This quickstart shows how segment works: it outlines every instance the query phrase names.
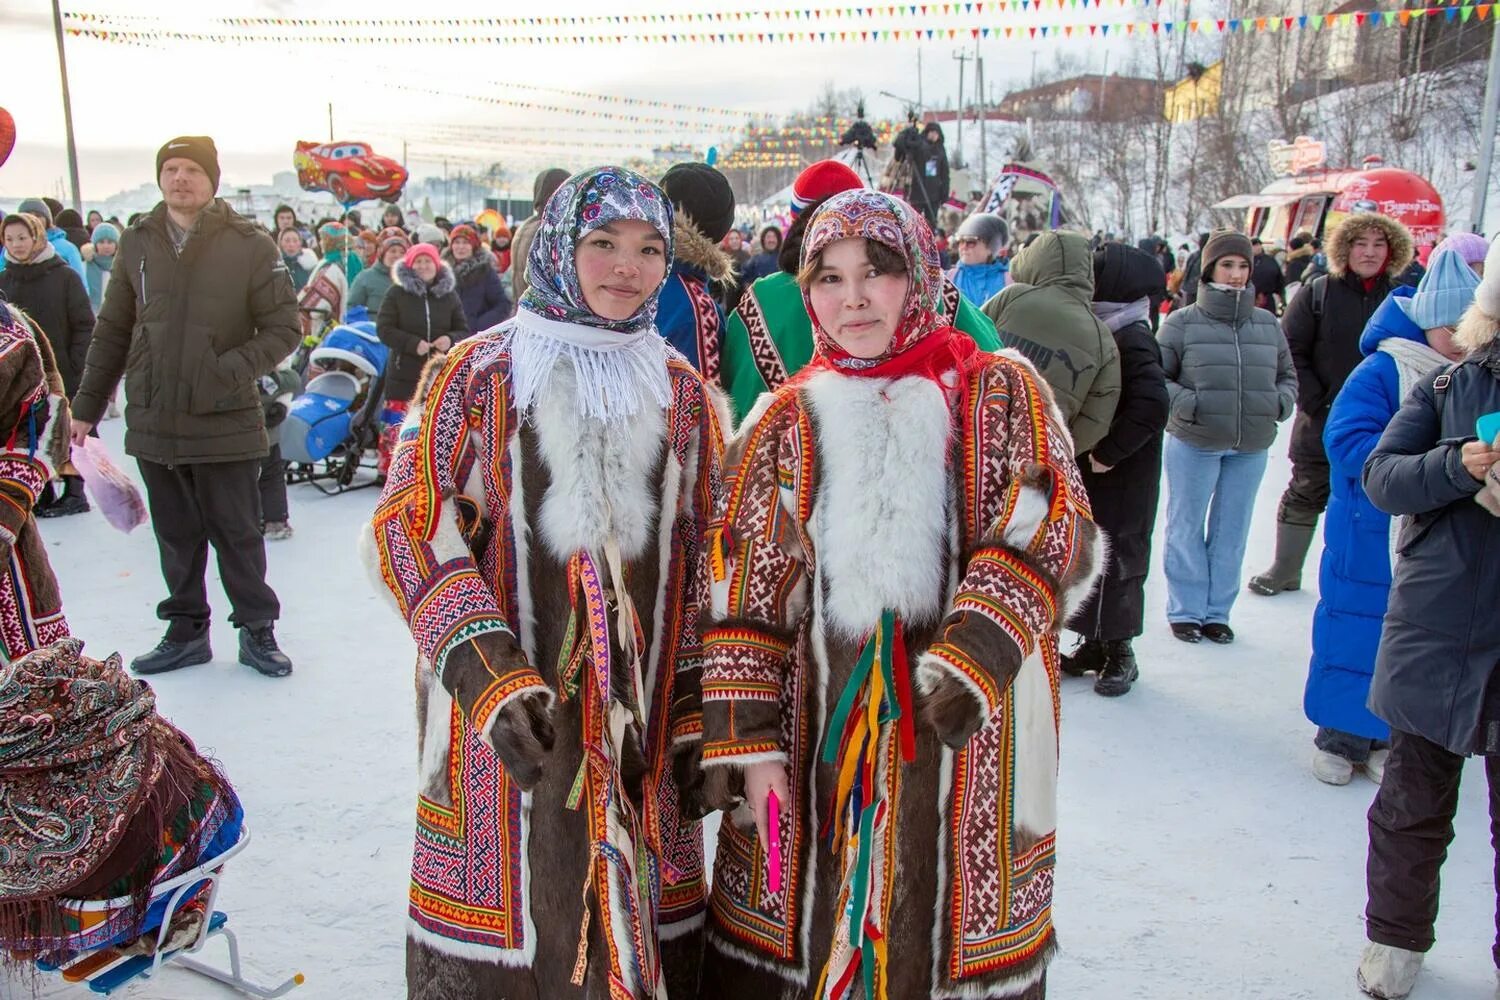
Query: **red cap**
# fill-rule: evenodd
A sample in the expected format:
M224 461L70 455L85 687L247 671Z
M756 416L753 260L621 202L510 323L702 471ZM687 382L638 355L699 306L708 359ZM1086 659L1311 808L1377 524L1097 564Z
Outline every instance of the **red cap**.
M794 214L799 213L809 205L841 192L863 188L865 183L850 167L836 160L829 159L816 162L802 171L793 184L791 208Z

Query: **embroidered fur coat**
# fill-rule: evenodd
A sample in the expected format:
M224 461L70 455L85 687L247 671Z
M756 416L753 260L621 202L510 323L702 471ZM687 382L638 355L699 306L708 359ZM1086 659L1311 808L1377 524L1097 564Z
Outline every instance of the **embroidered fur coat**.
M695 997L705 904L700 807L681 802L672 764L693 775L699 734L700 621L709 588L699 548L721 491L719 419L699 377L675 351L669 356L670 404L665 411L649 407L620 426L580 417L573 370L563 359L523 423L511 405L510 356L498 332L467 339L429 368L407 421L368 537L369 562L404 614L416 641L420 766L416 843L409 900L408 995L429 1000ZM634 604L637 648L644 652L641 754L622 771L642 827L633 856L620 857L618 808L601 800L592 685L599 676L622 699L621 606ZM552 703L551 746L536 770L512 773L496 755L497 719L526 697ZM618 544L621 572L604 572L606 538ZM658 939L667 993L660 992L650 968ZM622 576L629 600L597 583ZM640 907L632 886L647 886L651 904Z
M987 357L965 380L949 371L944 388L928 378L870 379L823 371L762 398L730 448L733 474L725 521L726 589L715 593L716 626L705 635L703 761L708 771L768 760L786 761L792 799L780 812L785 874L780 893L770 890L765 851L740 811L722 825L711 892L704 996L755 999L866 996L842 940L840 885L848 868L826 836L839 774L823 755L836 707L873 628L889 610L904 630L919 701L913 759L891 775L874 774L894 803L888 858L873 860L871 883L882 880L889 959L875 994L891 998L1040 997L1055 944L1051 914L1058 730L1057 632L1070 607L1082 601L1102 563L1103 539L1092 523L1062 416L1030 364L1007 352ZM939 688L966 692L975 702L970 730L940 741L932 721Z
M69 635L58 585L32 510L54 469L61 468L68 455L69 410L50 347L22 311L0 301L0 663L7 663Z

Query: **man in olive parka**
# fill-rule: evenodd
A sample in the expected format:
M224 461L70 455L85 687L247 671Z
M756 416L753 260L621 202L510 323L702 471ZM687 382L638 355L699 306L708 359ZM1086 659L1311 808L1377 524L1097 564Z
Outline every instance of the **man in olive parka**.
M1050 232L1041 234L1015 256L1010 269L1011 283L983 306L982 311L994 321L1002 344L1028 357L1051 387L1073 438L1076 457L1088 452L1108 433L1120 393L1121 379L1118 351L1110 330L1095 318L1091 305L1093 290L1093 258L1087 237L1074 233Z

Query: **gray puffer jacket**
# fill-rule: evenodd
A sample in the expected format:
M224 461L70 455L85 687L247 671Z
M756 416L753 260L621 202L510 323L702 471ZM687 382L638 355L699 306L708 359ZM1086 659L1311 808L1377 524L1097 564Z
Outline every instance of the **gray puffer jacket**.
M1170 313L1162 324L1159 339L1171 406L1167 431L1184 442L1206 450L1260 451L1268 448L1276 436L1276 424L1289 418L1295 408L1297 381L1290 350L1273 314L1254 307L1254 288L1235 290L1202 282L1195 305Z

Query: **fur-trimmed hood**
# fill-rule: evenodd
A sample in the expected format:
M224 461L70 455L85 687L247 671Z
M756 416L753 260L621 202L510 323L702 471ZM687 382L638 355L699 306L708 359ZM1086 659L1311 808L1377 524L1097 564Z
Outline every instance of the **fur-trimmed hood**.
M1328 238L1326 246L1329 274L1340 278L1346 273L1351 246L1361 232L1371 228L1379 229L1385 236L1390 252L1384 272L1393 279L1405 270L1414 257L1414 241L1406 227L1390 217L1376 213L1358 213L1345 218Z
M438 272L431 286L425 284L404 261L398 261L392 266L393 278L400 287L412 295L440 297L456 290L456 278L452 267L446 262L440 262Z
M1484 310L1477 301L1465 310L1455 330L1453 341L1469 355L1483 349L1492 347L1500 336L1500 316L1491 315Z
M735 278L734 260L719 245L700 232L687 214L679 211L674 218L674 251L676 262L703 271L711 281L720 284L727 284Z

